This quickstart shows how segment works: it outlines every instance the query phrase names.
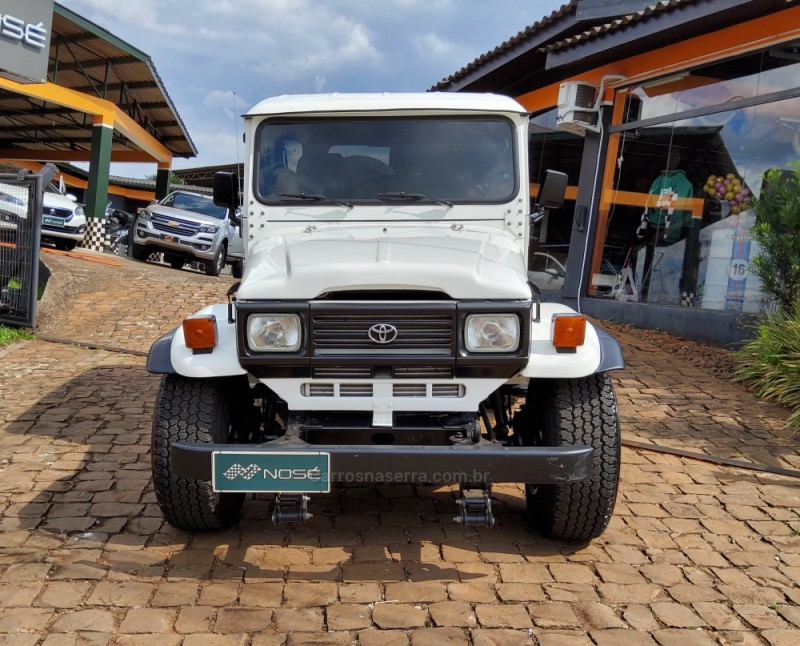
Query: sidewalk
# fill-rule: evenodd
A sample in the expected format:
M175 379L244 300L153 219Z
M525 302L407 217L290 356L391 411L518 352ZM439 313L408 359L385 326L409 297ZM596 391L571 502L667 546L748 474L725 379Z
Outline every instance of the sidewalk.
M789 645L800 643L800 480L725 467L648 451L623 449L623 475L617 508L609 530L590 545L558 544L528 533L523 522L524 496L519 486L495 487L498 529L464 529L452 522L456 503L452 489L407 486L348 488L311 500L312 521L307 525L276 528L268 522L266 498L248 499L240 526L220 534L194 535L169 528L161 519L149 478L150 419L159 378L144 372L144 357L37 340L0 350L0 531L0 642L19 644L230 644L429 644L654 645L754 644ZM795 442L781 430L786 411L754 399L741 386L722 381L631 335L621 335L629 368L615 375L625 438L800 469ZM108 267L57 256L40 314L40 335L139 352L202 304L222 301L233 280L120 259L121 267Z

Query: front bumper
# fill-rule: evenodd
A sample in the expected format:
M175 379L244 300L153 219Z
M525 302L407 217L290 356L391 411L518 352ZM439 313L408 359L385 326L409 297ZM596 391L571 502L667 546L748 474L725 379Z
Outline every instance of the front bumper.
M160 233L138 221L134 233L134 241L137 245L156 247L160 250L168 253L172 251L181 255L194 257L203 261L213 259L217 249L215 245L214 234L199 234L190 237Z
M85 224L77 227L70 227L58 228L42 226L41 235L45 238L55 238L68 239L80 242L84 240L86 229Z
M554 484L584 480L592 474L593 448L586 445L550 447L508 447L487 441L449 446L324 445L307 443L298 439L281 439L261 444L225 444L177 442L171 446L171 466L173 475L190 479L212 480L212 453L216 451L231 451L296 453L319 452L330 454L330 481L342 483L422 483L437 484L468 483L473 484L517 482L521 483Z

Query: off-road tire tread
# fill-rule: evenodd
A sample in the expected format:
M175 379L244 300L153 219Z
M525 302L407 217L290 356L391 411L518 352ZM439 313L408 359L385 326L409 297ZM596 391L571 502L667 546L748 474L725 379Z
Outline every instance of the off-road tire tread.
M178 441L210 442L227 440L218 436L223 426L227 426L228 413L225 395L227 384L222 379L188 379L171 373L163 378L156 401L152 433L152 469L155 492L161 510L168 523L176 528L193 531L211 531L223 529L236 522L244 499L244 494L220 494L213 491L210 482L174 476L171 470L170 446Z
M598 537L607 527L612 515L618 489L621 445L618 409L612 381L606 373L598 373L585 378L556 381L553 386L551 402L544 414L549 416L549 422L546 426L545 444L554 446L586 444L594 448L593 470L590 478L575 483L540 486L536 494L531 494L526 487L530 520L537 529L549 537L565 540L587 540Z

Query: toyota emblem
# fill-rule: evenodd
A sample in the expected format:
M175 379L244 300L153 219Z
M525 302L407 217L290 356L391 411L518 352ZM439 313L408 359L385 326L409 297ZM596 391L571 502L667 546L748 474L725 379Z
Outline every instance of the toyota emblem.
M388 344L393 342L397 338L398 332L397 328L390 324L377 324L370 327L368 334L369 338L374 342L380 344Z

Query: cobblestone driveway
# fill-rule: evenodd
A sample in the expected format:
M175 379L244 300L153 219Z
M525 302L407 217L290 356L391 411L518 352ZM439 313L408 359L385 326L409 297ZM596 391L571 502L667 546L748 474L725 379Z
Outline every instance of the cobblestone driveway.
M649 645L763 644L800 645L800 479L732 469L654 452L624 450L621 492L610 530L591 544L560 544L529 535L522 521L524 497L517 486L495 487L498 529L463 529L454 523L454 492L447 488L410 487L347 488L312 499L312 522L279 530L268 522L266 499L248 499L238 528L219 534L187 534L163 524L149 478L149 425L158 379L145 373L143 357L38 340L0 351L0 644L254 644L431 644ZM616 376L625 437L787 467L800 468L795 443L780 431L786 411L755 401L746 391L675 362L657 347L623 336L629 368ZM62 257L46 259L56 272L43 304L40 334L139 351L200 304L221 300L232 281L121 260L122 267L108 267Z

